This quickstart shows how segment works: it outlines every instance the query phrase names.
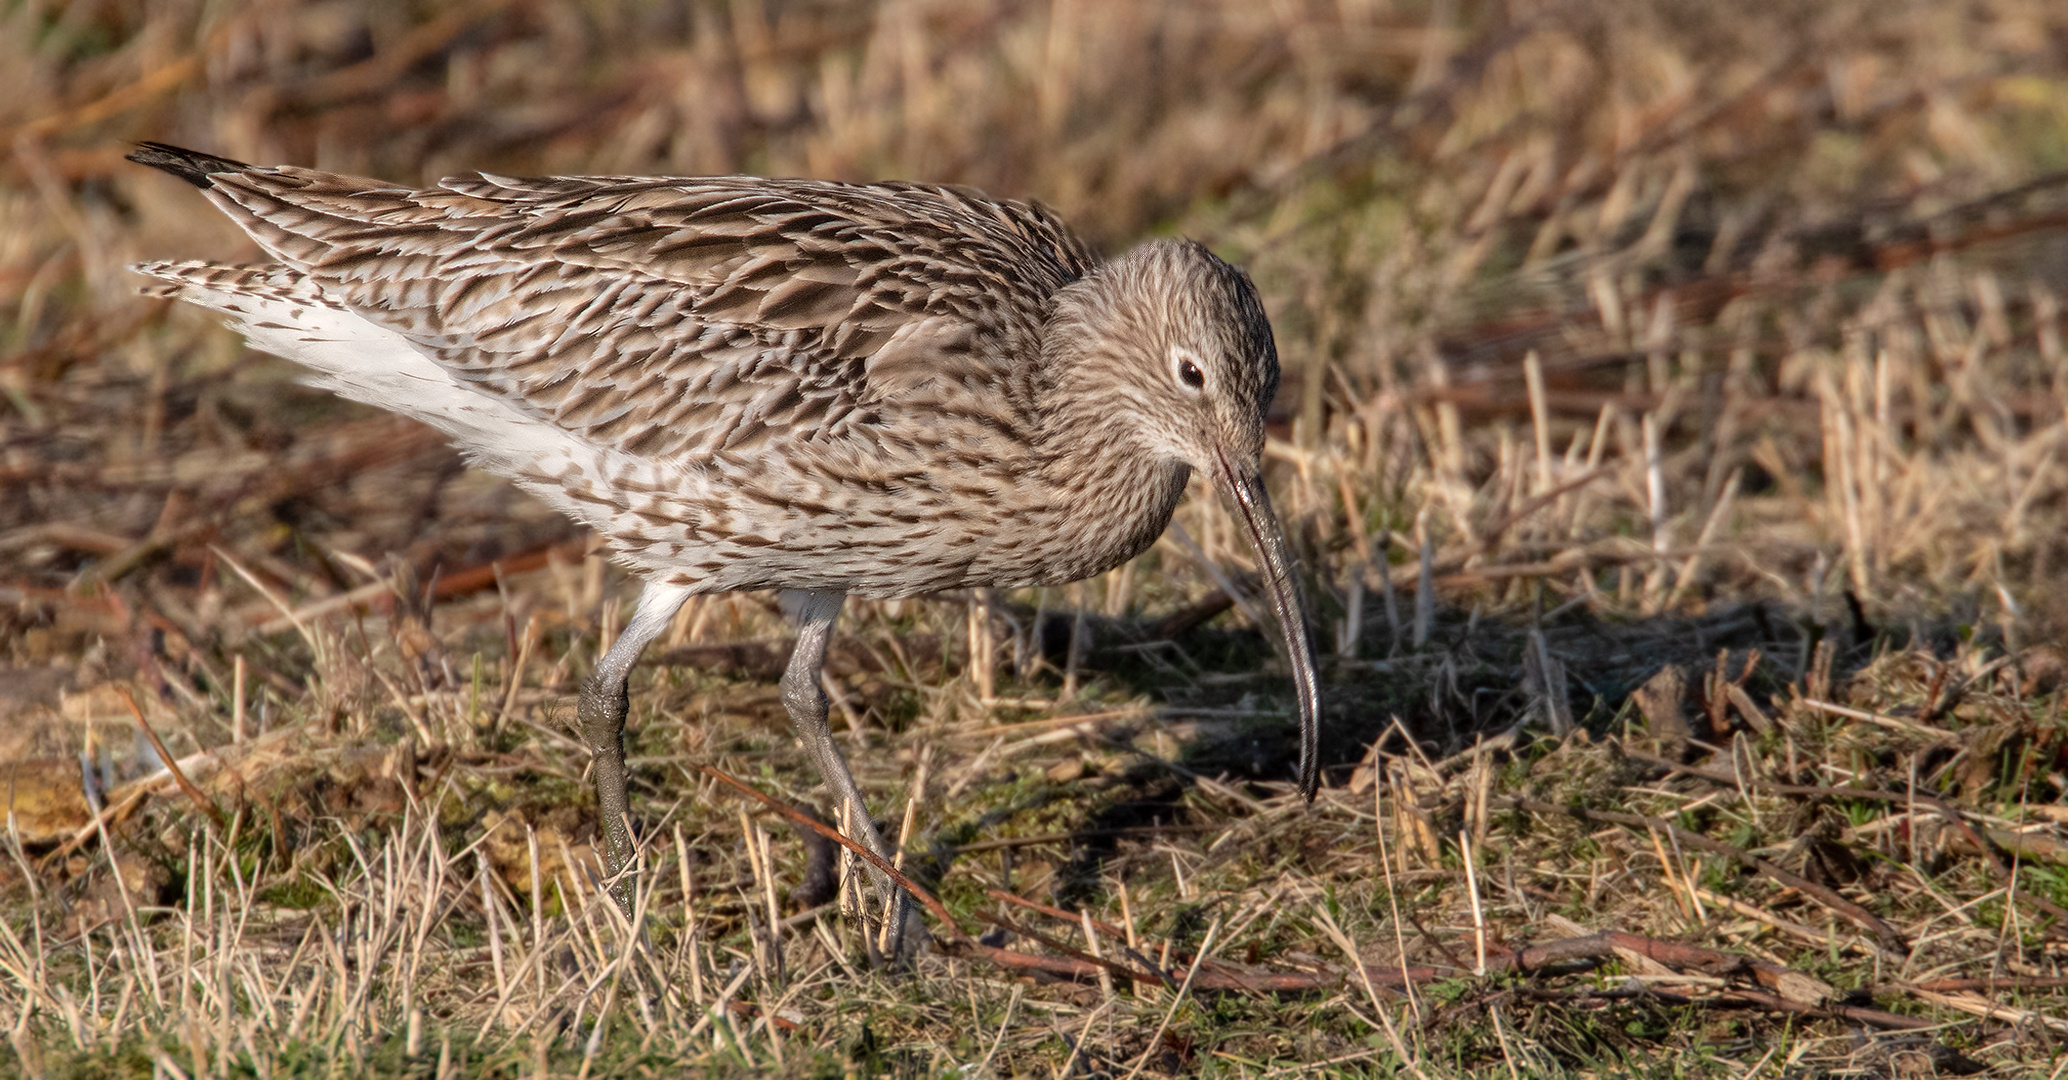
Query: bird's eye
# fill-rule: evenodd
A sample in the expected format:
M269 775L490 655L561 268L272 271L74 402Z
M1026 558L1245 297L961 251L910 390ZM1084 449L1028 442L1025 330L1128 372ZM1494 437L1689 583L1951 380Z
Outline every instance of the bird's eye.
M1191 359L1182 357L1178 360L1177 371L1179 379L1187 386L1196 389L1203 388L1205 379L1202 371Z

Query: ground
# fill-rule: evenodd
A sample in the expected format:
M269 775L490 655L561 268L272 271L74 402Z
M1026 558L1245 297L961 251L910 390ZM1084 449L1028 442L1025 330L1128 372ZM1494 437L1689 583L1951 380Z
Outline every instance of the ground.
M2045 2L1771 4L1747 11L1641 0L1550 3L809 3L76 3L0 6L0 643L0 761L11 811L0 873L0 1068L37 1076L937 1075L2056 1076L2068 1023L2068 724L2063 723L2068 400L2068 9ZM1169 534L1134 564L1075 587L850 603L830 663L838 734L927 907L932 940L904 965L882 961L872 907L840 886L841 856L798 812L829 813L775 694L789 631L767 595L695 600L634 674L631 755L645 861L629 922L596 888L593 811L572 696L637 592L580 531L407 422L319 395L203 315L137 296L131 260L258 257L189 187L121 160L140 137L417 183L455 172L758 174L949 181L1050 203L1109 253L1147 235L1195 235L1256 276L1286 365L1265 458L1324 651L1324 788L1311 806L1292 789L1291 687L1242 542L1210 489L1194 489Z

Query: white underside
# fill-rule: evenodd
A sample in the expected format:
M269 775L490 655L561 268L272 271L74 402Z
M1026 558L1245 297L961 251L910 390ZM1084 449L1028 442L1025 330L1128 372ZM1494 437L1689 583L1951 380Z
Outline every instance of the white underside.
M604 530L610 522L599 506L566 497L566 484L541 482L541 477L600 479L609 452L498 399L466 386L398 333L355 314L319 302L206 289L176 277L179 299L225 313L255 348L296 362L311 370L310 385L425 422L448 435L473 463L515 480L559 509L593 528Z

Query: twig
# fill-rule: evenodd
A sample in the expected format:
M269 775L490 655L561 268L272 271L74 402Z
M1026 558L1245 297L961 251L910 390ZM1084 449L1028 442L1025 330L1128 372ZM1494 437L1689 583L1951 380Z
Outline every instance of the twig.
M1080 911L1080 918L1088 921L1091 927L1114 938L1115 947L1175 989L1176 983L1167 972L1138 952L1127 942L1129 935L1125 930L1100 920L1092 919L1087 911ZM986 889L987 896L1067 921L1071 918L1068 912L997 889Z
M2051 989L2068 988L2068 977L2048 976L1998 976L1977 978L1954 978L1890 984L1875 987L1876 992L1922 990L1941 993L1966 991L1993 992L2000 990Z
M1078 950L1056 938L989 912L977 911L974 917L1015 934L1024 936L1060 953L1081 964L1088 965L1087 971L1095 978L1105 975L1121 975L1135 981L1153 981L1168 977L1153 969L1146 974L1119 963Z
M1842 944L1838 936L1783 919L1752 904L1696 886L1691 889L1702 901L1764 924L1818 946L1826 948Z
M2068 1021L2058 1017L2002 1004L1973 992L1940 993L1919 988L1910 991L1910 996L1930 1004L1967 1013L1981 1018L2019 1026L2042 1026L2058 1032L2068 1032Z
M986 895L991 898L1043 914L1060 920L1074 922L1079 919L1079 915L998 889L986 889ZM1094 918L1091 925L1101 932L1125 939L1126 932L1121 928Z
M1565 1003L1583 1003L1589 1000L1654 1000L1683 1006L1743 1006L1817 1017L1854 1021L1867 1026L1896 1030L1925 1030L1943 1026L1934 1022L1863 1007L1843 1005L1812 1005L1753 990L1727 990L1710 997L1676 993L1646 985L1626 990L1604 990L1587 987L1573 992L1524 987L1519 992L1535 1000Z
M1876 1027L1895 1030L1919 1030L1936 1028L1942 1025L1932 1021L1898 1015L1881 1010L1840 1004L1813 1005L1755 990L1731 990L1720 996L1723 1000L1740 1002L1775 1011L1855 1021Z
M1499 539L1505 531L1567 495L1593 482L1608 471L1604 468L1595 468L1587 471L1554 488L1543 491L1486 528L1486 534L1466 552L1465 558L1492 553L1498 545ZM1451 561L1447 551L1445 562Z
M227 833L228 825L220 809L188 779L176 760L146 719L134 700L128 687L118 684L116 688L142 731L184 795L200 809L220 831Z
M935 895L919 886L889 862L834 828L794 808L711 766L698 766L700 771L761 803L798 827L809 830L842 845L857 856L888 875L894 883L919 900L940 922L951 941L958 944L967 939L947 909Z
M1908 720L1856 709L1812 698L1798 698L1796 704L1831 715L1863 721L1922 738L1937 740L1951 737L1952 732L1919 724Z

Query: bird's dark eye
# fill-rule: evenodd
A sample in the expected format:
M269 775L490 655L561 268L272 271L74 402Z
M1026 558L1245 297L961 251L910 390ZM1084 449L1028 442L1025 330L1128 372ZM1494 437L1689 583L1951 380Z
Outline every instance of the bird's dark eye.
M1182 382L1195 389L1202 388L1204 384L1204 376L1200 368L1189 359L1180 358L1178 365L1178 375Z

